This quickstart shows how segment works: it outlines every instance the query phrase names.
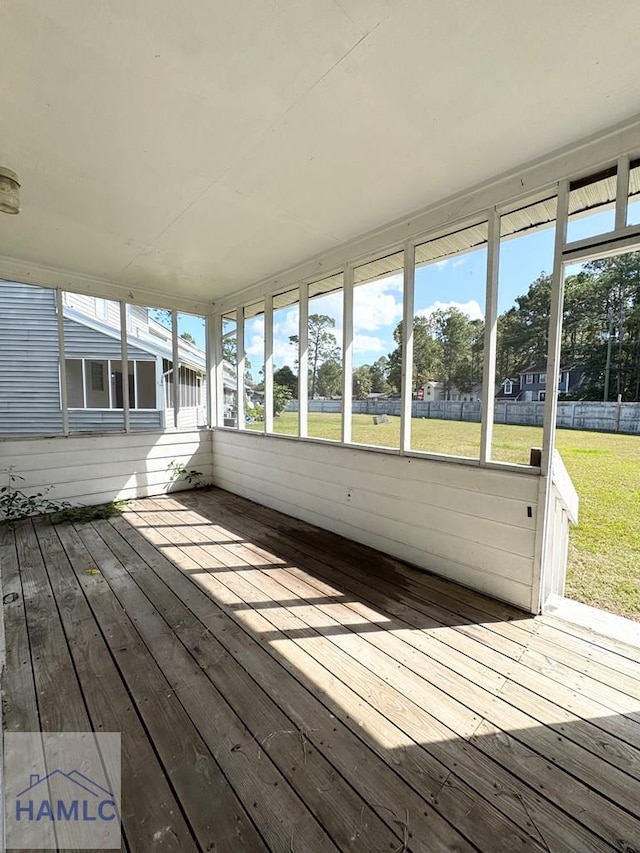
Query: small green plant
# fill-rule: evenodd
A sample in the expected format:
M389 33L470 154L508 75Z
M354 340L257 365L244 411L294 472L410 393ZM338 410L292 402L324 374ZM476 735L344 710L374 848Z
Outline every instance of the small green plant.
M47 497L52 487L28 496L19 488L19 484L24 482L24 478L14 473L14 468L12 466L2 472L8 474L8 484L0 488L0 521L13 521L39 515L48 515L71 508L69 502L53 500Z
M194 469L189 469L183 464L175 460L171 460L167 466L170 472L170 483L174 483L181 480L186 482L196 488L202 485L202 481L203 473Z
M54 513L51 517L51 522L55 524L63 522L88 522L97 520L106 519L119 515L123 512L127 504L127 500L117 500L109 503L95 506L82 506L68 507Z

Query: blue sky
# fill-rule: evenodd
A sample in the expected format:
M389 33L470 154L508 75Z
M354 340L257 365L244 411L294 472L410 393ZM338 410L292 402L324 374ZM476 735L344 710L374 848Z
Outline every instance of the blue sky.
M415 286L415 314L426 316L435 309L456 306L473 319L484 316L486 277L486 247L416 269ZM393 275L354 288L354 366L373 363L379 357L388 355L394 348L393 331L402 316L402 275ZM499 314L511 307L517 297L526 293L530 284L543 272L551 273L553 260L554 228L550 227L505 241L501 244L499 272ZM298 312L296 306L274 313L274 362L277 367L286 364L293 367L297 354L289 342L289 336L297 333ZM574 240L613 229L613 209L602 213L573 220L569 223L568 240ZM342 296L341 292L310 300L309 312L329 315L335 319L334 333L340 346L342 338ZM248 322L245 344L252 365L262 365L263 331L262 317ZM629 207L629 223L640 223L640 201ZM567 271L573 274L577 266Z

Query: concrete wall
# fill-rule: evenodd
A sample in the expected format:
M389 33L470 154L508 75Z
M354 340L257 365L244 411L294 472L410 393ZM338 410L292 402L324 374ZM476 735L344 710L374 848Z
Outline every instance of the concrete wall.
M562 428L585 430L607 431L640 434L640 403L623 403L619 405L615 402L559 401L557 425ZM481 422L481 403L474 402L435 401L412 401L412 417ZM494 411L495 423L518 425L543 426L544 402L496 401ZM379 414L400 415L400 400L365 400L353 402L353 414ZM342 413L342 400L310 400L309 413ZM298 411L298 400L291 400L286 411Z

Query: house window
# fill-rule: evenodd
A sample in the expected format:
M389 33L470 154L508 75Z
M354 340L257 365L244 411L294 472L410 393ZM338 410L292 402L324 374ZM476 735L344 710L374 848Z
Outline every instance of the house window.
M541 402L545 401L545 391L539 391L538 394L538 401L542 401Z
M505 395L510 396L513 392L513 384L510 380L506 379L504 383L504 391Z
M123 409L123 387L122 364L121 360L65 359L65 366L68 408L73 409ZM128 361L129 409L157 409L156 394L155 361L134 361Z
M539 384L546 384L546 373L541 373L538 378Z
M533 384L534 379L533 374L526 374L525 377L525 384L529 384L527 385Z

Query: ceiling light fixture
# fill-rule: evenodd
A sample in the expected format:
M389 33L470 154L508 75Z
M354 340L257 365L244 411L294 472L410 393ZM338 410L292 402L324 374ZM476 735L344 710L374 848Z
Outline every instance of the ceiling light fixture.
M11 214L18 214L20 211L20 186L16 173L6 167L0 166L0 212Z

